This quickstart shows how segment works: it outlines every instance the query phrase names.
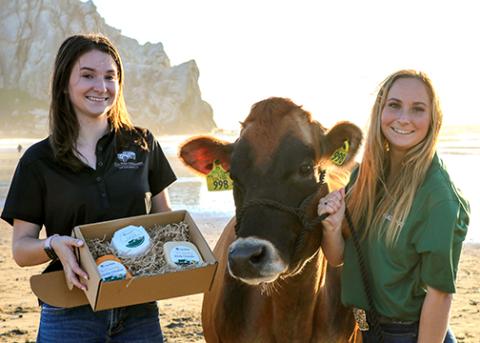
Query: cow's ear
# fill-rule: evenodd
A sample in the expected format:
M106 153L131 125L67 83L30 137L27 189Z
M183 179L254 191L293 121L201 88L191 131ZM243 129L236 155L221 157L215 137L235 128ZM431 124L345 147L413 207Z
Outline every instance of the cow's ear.
M345 165L352 161L358 150L362 142L362 131L355 124L348 122L342 122L338 123L326 133L324 145L324 157L328 157L334 163L341 166Z
M203 174L208 174L212 169L214 161L218 160L226 171L230 171L230 159L233 148L233 144L229 142L216 139L216 138L208 136L198 136L186 141L180 145L179 152L179 157L186 165Z

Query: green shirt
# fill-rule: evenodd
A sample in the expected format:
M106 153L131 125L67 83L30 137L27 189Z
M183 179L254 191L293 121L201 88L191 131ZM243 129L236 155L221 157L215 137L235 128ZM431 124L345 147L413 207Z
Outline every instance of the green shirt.
M455 281L462 243L465 238L469 221L469 204L453 184L441 160L435 155L423 183L417 191L410 211L395 245L390 247L381 239L367 239L360 242L369 272L375 307L379 314L387 317L405 320L419 320L421 309L426 293L426 285L448 293L455 293ZM344 262L342 274L342 301L345 305L368 309L367 300L364 291L356 252L351 237L345 241ZM356 178L358 171L354 171L350 182ZM361 226L354 229L361 231Z

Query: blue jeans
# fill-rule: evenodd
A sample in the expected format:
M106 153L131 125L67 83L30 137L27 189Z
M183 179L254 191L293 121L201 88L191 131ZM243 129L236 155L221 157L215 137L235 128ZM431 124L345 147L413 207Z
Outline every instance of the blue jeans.
M156 302L142 304L95 312L94 313L89 305L72 308L61 308L43 304L41 312L40 325L37 338L38 343L60 342L65 343L83 342L87 343L122 342L142 343L153 342L163 342L163 337L159 321L158 312L158 308Z
M401 324L380 324L383 333L384 343L416 343L418 336L418 323L414 323L409 325ZM366 331L362 333L363 343L377 343L378 341L373 335L373 331ZM457 342L453 334L449 328L444 341L444 343L455 343Z

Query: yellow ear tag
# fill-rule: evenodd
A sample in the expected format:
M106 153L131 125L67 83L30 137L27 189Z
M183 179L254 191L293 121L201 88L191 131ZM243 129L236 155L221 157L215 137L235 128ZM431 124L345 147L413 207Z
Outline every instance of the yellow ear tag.
M330 159L333 163L339 166L343 165L346 159L347 155L349 151L349 144L348 140L345 140L343 146L335 150Z
M229 190L233 189L233 182L230 177L228 172L224 170L220 162L217 160L213 162L213 168L206 177L207 179L207 187L208 191L218 191Z

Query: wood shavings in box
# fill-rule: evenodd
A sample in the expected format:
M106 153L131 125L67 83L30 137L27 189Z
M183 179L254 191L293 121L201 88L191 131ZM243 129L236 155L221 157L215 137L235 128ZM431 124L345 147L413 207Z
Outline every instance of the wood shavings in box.
M206 263L176 267L169 266L166 261L163 247L165 242L172 241L190 241L188 224L182 221L178 223L172 223L165 225L156 224L150 228L145 228L150 236L152 244L150 248L144 255L133 258L125 258L117 256L129 270L133 277L155 275L178 270L185 269L195 268L206 265ZM95 261L98 257L105 255L110 254L116 255L115 251L112 247L110 242L104 239L97 239L88 240L86 243Z

